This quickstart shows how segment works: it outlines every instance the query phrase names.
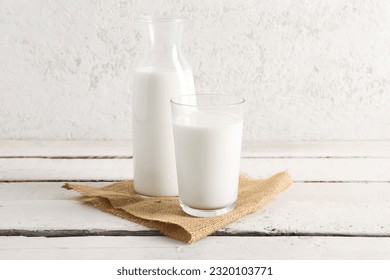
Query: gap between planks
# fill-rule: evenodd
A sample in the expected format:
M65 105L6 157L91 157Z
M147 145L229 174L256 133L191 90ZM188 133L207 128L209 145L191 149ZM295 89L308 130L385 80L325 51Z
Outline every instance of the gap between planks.
M27 180L0 180L0 183L53 183L51 182L56 183L56 182L61 183L86 183L90 182L94 183L98 182L109 183L114 183L122 181L126 181L124 180L110 180L90 179L83 180L75 179L77 180L67 179L62 179L42 180L33 180L29 179Z
M385 159L390 158L390 156L242 156L241 159ZM101 160L108 159L133 159L133 156L1 156L0 154L0 159L67 159L71 160L76 159L97 159Z
M0 154L0 159L67 159L71 160L74 159L103 159L101 160L108 159L131 159L134 157L132 156L1 156Z
M27 180L1 180L0 178L0 183L11 183L9 184L16 183L58 183L86 183L90 182L94 183L98 182L107 183L114 183L129 180L133 179L113 180L85 179L79 180L81 179L60 179L40 180L42 179L34 180L29 179ZM365 184L374 183L383 183L385 184L390 183L390 181L386 180L382 181L374 180L293 180L293 183L300 183L307 184L316 183L320 184L335 183L333 184L340 183L361 183Z
M163 236L158 230L140 230L136 231L116 230L76 230L78 229L70 230L32 230L2 229L0 232L0 236L12 236L35 237L46 237L50 238L71 237L98 236L112 236L110 237L119 236ZM227 237L231 236L242 237L282 237L280 236L289 237L298 237L302 236L307 237L360 237L379 238L390 237L390 234L366 234L330 233L313 232L309 233L303 232L288 232L284 233L280 232L272 232L264 233L266 232L244 231L230 232L221 230L209 236L223 236Z

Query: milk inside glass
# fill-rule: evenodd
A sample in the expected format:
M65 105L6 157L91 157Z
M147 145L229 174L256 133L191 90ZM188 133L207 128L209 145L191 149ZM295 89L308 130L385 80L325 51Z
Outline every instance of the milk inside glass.
M170 103L170 98L186 93L194 93L194 87L193 75L191 70L179 71L172 71L168 69L141 68L134 71L133 90L133 135L134 157L134 186L136 191L141 194L148 196L178 196L178 188L174 144L171 118Z
M241 138L243 126L243 119L231 113L225 112L204 111L193 108L188 113L176 118L173 122L179 189L179 194L181 202L192 208L208 210L223 208L236 202L237 196L240 165Z

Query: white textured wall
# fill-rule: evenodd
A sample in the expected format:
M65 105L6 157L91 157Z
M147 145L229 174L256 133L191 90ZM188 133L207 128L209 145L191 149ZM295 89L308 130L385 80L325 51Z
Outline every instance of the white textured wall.
M131 139L131 111L130 72L139 53L140 36L132 20L140 14L183 15L190 17L185 38L185 51L193 66L198 91L239 94L247 99L247 120L245 134L246 139L310 140L371 139L390 141L390 1L321 1L230 0L160 1L76 0L66 1L0 0L0 139Z

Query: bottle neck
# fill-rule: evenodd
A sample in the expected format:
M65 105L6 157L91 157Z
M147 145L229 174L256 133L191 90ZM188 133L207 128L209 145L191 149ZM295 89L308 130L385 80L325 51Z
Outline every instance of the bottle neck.
M147 23L148 41L151 46L155 47L160 45L163 46L174 46L180 44L183 31L183 22L162 22L164 23L156 22L157 23L150 22L152 23Z
M183 32L184 22L182 21L153 21L144 23L147 35L146 37L145 56L142 64L145 67L150 67L162 69L179 69L183 70L189 67L181 51L181 40Z

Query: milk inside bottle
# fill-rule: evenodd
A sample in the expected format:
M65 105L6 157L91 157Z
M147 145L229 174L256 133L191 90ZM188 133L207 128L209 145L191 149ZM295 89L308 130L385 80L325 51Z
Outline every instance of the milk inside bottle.
M194 93L194 82L191 69L181 52L180 41L184 22L184 18L158 17L144 17L137 20L146 27L148 37L144 59L134 71L133 76L133 148L134 170L134 189L140 194L146 196L178 196L178 189L173 134L170 107L170 99L175 96Z

